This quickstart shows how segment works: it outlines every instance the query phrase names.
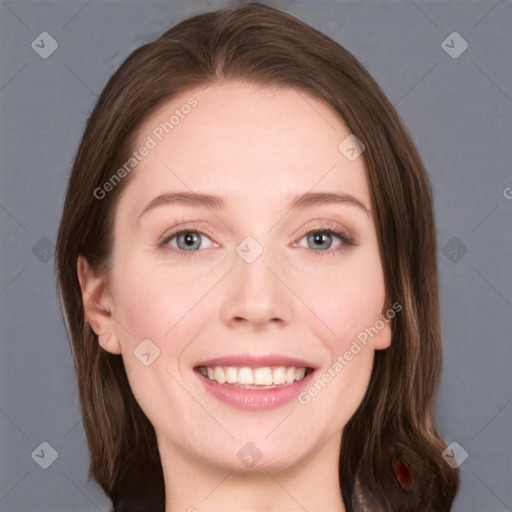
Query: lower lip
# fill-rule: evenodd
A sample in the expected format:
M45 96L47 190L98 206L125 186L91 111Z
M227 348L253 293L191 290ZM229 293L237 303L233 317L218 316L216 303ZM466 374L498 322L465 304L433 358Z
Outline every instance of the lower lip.
M220 384L215 381L209 379L197 371L198 377L207 391L216 398L234 407L247 410L264 410L276 408L293 400L306 387L313 377L314 371L309 374L299 381L294 381L294 384L266 389L245 389L234 385L224 384Z

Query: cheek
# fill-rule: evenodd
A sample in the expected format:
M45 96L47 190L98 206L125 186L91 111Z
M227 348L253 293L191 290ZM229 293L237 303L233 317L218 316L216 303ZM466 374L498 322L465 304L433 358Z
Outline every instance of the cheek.
M117 334L121 342L123 361L132 391L137 401L152 423L162 421L162 410L173 404L182 411L187 411L190 406L189 397L176 382L182 380L181 367L180 363L187 348L197 338L204 326L206 316L205 305L200 299L206 292L201 282L178 277L175 272L139 261L134 257L115 268L118 270L113 279L113 293L115 298Z
M114 280L114 294L116 306L116 318L126 329L123 336L123 328L119 329L123 339L130 343L136 343L138 339L148 338L161 340L165 344L167 339L171 337L177 326L187 322L190 314L205 292L205 286L197 276L184 279L176 271L148 264L144 257L140 256L125 260L122 265L118 265Z
M334 347L340 349L367 328L374 325L385 304L385 288L383 275L380 264L374 255L360 253L361 257L353 259L345 264L341 263L337 269L332 269L323 280L323 286L309 287L308 300L321 322L327 327L325 330Z
M123 329L119 329L122 341L135 344L145 338L158 339L171 327L172 310L168 295L161 283L154 282L154 278L150 274L142 273L126 272L131 278L120 281L116 295L116 312L117 320L122 326L126 326L126 330L123 334Z
M330 328L322 328L322 341L328 352L328 359L316 379L300 398L299 403L304 404L312 416L316 418L316 425L326 425L326 429L342 428L351 418L364 398L370 380L374 359L373 338L366 331L374 326L385 303L385 287L380 265L375 265L375 257L370 257L366 261L362 258L352 261L350 265L340 266L338 271L330 272L321 291L316 288L309 295L314 311L322 312L319 315L323 325Z

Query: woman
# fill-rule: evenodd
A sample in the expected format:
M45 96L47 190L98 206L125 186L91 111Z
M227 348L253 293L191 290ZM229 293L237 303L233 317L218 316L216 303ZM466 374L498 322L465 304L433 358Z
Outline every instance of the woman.
M57 268L61 297L73 347L85 428L91 456L90 472L113 501L115 511L239 510L426 511L449 511L458 487L458 474L440 458L445 445L435 425L434 408L442 355L432 198L429 182L420 157L392 106L362 66L340 45L289 15L258 3L189 18L131 54L110 79L88 122L69 181L57 243Z

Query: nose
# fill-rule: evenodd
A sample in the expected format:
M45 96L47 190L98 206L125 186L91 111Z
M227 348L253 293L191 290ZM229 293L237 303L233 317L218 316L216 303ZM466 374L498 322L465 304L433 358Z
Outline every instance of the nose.
M293 293L286 287L286 273L283 265L279 265L276 257L272 256L270 251L265 250L256 260L249 263L237 254L234 254L233 269L229 274L226 293L221 308L221 320L230 327L245 326L251 326L256 329L265 329L271 326L283 327L293 321L294 301Z

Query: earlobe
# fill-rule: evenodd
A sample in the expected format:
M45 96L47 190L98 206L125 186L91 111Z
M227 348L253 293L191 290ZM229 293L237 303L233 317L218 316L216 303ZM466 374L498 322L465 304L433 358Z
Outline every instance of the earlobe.
M116 335L114 331L108 334L98 335L98 342L102 348L111 353L116 354L121 354L122 352L121 346L119 340Z
M375 350L383 350L390 347L391 343L392 335L392 319L388 315L389 310L390 312L390 307L387 307L387 300L386 304L375 325L379 332L373 341L373 346Z
M383 328L379 330L378 335L374 338L373 343L373 348L376 350L383 350L389 348L391 344L392 331L391 326L391 322L384 319L381 321L385 324Z
M79 256L77 260L77 274L81 289L85 321L98 336L98 342L104 349L112 353L121 354L121 346L116 333L113 307L113 303L107 285L107 279L106 275L98 275L89 265L85 257Z

